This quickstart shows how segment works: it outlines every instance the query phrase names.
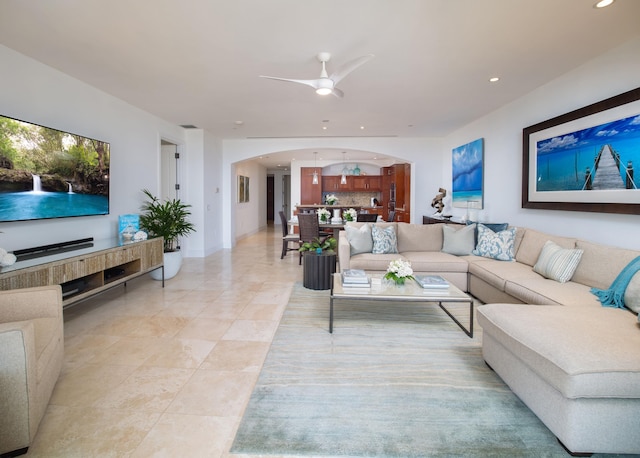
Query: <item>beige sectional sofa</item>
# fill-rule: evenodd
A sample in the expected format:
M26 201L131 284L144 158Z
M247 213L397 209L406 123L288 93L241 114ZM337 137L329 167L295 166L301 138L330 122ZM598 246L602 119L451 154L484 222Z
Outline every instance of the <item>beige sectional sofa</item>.
M483 356L486 362L545 424L568 450L574 453L640 453L640 326L636 314L627 309L604 307L590 291L592 287L606 290L627 264L640 255L638 251L616 248L569 237L561 237L526 228L517 228L513 249L514 261L502 261L474 255L455 256L441 251L446 242L444 232L451 234L452 226L444 230L442 225L412 225L405 223L388 223L396 226L398 254L353 254L345 231L339 239L340 269L359 268L371 271L385 271L390 259L403 258L409 260L417 273L440 274L487 305L478 306L478 321L483 329ZM582 250L582 254L571 280L563 283L540 275L534 269L545 244L549 239L562 248ZM640 272L633 277L626 291L625 303L638 307L640 300Z

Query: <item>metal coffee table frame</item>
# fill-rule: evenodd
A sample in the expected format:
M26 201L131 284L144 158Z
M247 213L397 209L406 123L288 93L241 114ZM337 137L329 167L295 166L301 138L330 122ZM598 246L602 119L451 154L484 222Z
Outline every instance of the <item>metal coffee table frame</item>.
M372 275L373 282L379 279L382 284L372 284L371 288L355 288L345 291L342 285L340 272L332 275L330 299L329 333L333 333L334 310L334 303L335 299L352 300L385 301L410 302L437 302L440 308L471 338L473 337L473 324L474 318L473 299L468 295L452 284L446 289L425 289L421 287L414 281L409 281L406 285L399 287L392 285L384 285L381 275ZM469 327L465 327L442 303L469 303Z

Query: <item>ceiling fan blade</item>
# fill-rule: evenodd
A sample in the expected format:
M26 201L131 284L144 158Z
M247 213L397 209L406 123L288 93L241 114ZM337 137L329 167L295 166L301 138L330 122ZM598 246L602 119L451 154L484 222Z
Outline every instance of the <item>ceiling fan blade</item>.
M343 98L344 96L344 92L339 89L334 87L332 90L332 94L337 97L339 98Z
M282 81L303 84L312 87L316 89L318 88L318 80L308 80L292 79L276 77L269 76L259 75L259 77L264 78Z
M357 58L349 62L344 65L330 76L330 79L336 84L357 68L371 59L376 56L372 54L368 54Z

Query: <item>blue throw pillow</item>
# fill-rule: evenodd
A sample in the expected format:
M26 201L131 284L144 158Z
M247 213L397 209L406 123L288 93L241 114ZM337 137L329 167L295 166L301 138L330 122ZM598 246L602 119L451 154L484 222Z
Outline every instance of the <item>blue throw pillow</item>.
M496 233L482 224L478 224L478 242L476 248L472 253L476 255L503 261L514 261L514 246L516 231L515 227Z
M374 224L372 227L372 232L373 246L372 253L377 254L381 254L398 253L397 246L397 238L394 227L390 226L383 229L378 227Z
M474 239L474 246L477 246L478 238L478 224L482 224L486 227L497 233L506 230L508 227L508 223L481 223L473 221L466 221L466 225L476 224Z

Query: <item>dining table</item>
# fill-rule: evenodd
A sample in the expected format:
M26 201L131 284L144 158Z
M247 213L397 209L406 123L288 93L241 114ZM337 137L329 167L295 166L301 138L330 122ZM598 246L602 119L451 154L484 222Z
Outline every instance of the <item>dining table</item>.
M319 227L321 231L326 232L332 232L335 239L338 240L339 232L344 229L345 223L344 221L340 223L336 222L332 222L319 222ZM290 228L290 232L294 232L294 228L298 227L298 223L297 219L293 218L288 221Z

